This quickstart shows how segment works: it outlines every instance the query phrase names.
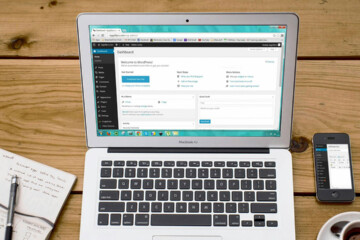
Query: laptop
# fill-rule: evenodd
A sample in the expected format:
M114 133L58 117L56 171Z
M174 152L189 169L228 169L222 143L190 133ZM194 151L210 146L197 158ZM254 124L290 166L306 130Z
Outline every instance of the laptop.
M251 14L229 13L85 13L78 16L77 21L87 145L89 149L86 154L83 193L80 239L135 240L229 240L242 239L263 240L295 239L292 164L292 158L289 149L291 136L298 28L298 16L290 13Z

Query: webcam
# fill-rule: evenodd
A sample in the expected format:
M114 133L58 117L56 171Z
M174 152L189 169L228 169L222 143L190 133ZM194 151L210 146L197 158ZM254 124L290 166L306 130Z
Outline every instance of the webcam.
M189 19L186 19L186 22L189 22Z

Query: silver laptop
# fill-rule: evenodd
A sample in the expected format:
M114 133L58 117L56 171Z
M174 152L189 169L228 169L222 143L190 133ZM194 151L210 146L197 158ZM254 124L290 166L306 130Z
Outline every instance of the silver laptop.
M89 149L86 156L80 239L135 240L230 240L241 239L264 240L295 239L292 167L292 159L289 150L291 134L298 28L298 17L294 14L214 14L210 13L128 14L87 13L79 15L77 19L87 143Z

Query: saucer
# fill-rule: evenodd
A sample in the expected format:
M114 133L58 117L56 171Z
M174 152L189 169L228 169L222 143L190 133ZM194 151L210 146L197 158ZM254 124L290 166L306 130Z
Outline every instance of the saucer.
M319 232L317 238L317 240L339 240L341 239L337 237L331 232L330 228L332 227L332 225L340 221L347 221L360 220L360 212L346 212L336 215L328 220L322 227Z

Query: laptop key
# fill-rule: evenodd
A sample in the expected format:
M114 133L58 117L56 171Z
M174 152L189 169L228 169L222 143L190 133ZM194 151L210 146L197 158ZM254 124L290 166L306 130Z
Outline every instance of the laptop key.
M126 166L137 166L137 161L127 161L126 164Z
M152 204L151 202L151 211L154 212L161 212L162 210L162 203L157 202L153 202Z
M158 191L158 199L156 200L161 201L167 201L169 197L168 194L169 194L168 191Z
M153 214L151 220L151 225L154 226L211 226L211 215L209 214Z
M178 187L178 180L167 180L167 189L177 189Z
M264 190L264 181L262 180L254 180L253 183L253 189L256 190Z
M223 178L233 178L233 169L223 169Z
M100 195L99 199L102 200L119 200L119 191L100 191L100 192L99 196Z
M233 191L232 194L232 201L242 201L242 192L240 191Z
M187 166L187 162L185 161L177 161L177 162L176 166L179 167L186 167Z
M111 168L101 168L101 177L104 178L111 177Z
M238 165L238 163L234 161L228 161L227 163L227 167L237 167Z
M156 200L156 191L146 191L145 194L145 199L148 201Z
M218 199L218 192L216 191L208 191L207 194L207 201L217 201Z
M131 189L140 189L141 187L141 180L137 179L133 179L132 181L131 179Z
M146 189L153 189L153 182L155 182L151 179L147 179L143 180L143 188Z
M128 202L126 206L126 211L129 212L137 212L137 202Z
M136 214L135 219L135 225L138 226L148 226L149 224L149 214Z
M125 161L119 160L121 161L118 160L116 161L114 161L114 166L125 166Z
M206 192L204 191L195 191L195 201L205 201L206 199Z
M229 226L240 226L240 216L238 215L229 215Z
M114 179L101 179L100 182L100 188L103 189L116 189L117 181Z
M150 166L150 161L139 161L139 166Z
M127 179L120 179L118 182L118 188L121 189L128 189L129 187L129 180Z
M275 201L277 200L277 196L276 192L257 192L257 201Z
M180 180L180 189L190 189L190 180Z
M101 226L108 225L109 223L109 214L98 214L98 225Z
M252 167L263 167L263 162L258 161L254 161L253 163L252 161Z
M266 190L276 190L276 181L274 180L266 180Z
M151 166L158 166L158 167L162 166L162 161L152 161Z
M245 169L235 169L235 178L245 178Z
M215 187L215 181L213 180L205 180L204 183L204 189L209 190L214 189Z
M186 169L186 178L196 178L196 169L194 168L190 168Z
M99 202L99 212L124 212L125 208L125 206L124 202Z
M174 212L174 203L164 203L164 212Z
M198 213L199 211L199 203L189 203L189 204L188 208L189 207L188 211L192 213Z
M248 161L242 161L239 163L240 167L250 167L250 162Z
M170 191L170 200L173 201L180 201L181 199L181 192L179 191Z
M135 168L126 168L125 171L125 177L130 178L136 177L135 176Z
M182 200L185 201L193 201L193 191L183 191L183 193Z
M215 226L227 226L227 215L214 215L213 218L214 223L212 224Z
M148 174L148 169L146 168L138 168L137 171L137 177L140 178L147 178Z
M224 211L224 203L213 203L213 212L216 213L223 213Z
M121 200L131 200L131 198L132 194L131 191L121 191Z
M132 214L124 214L123 217L123 225L130 226L134 225L133 224L134 219L134 215Z
M112 161L110 160L104 160L101 162L101 166L112 166Z
M172 176L172 169L170 168L164 168L160 171L162 172L161 177L164 178L171 178Z
M260 178L276 178L276 170L274 169L261 169L260 168L259 173Z
M251 190L252 186L251 180L242 180L241 183L241 189L244 190Z
M187 204L185 203L176 203L176 212L186 212L187 210Z
M140 202L139 205L139 212L149 212L150 210L150 204L147 202Z
M255 192L253 192L245 191L244 194L244 200L247 201L255 201Z
M277 227L278 226L278 222L276 221L267 221L267 227Z
M200 168L199 170L198 168L198 177L201 178L208 178L209 176L209 169Z
M165 187L166 183L165 180L155 180L155 189L165 189Z
M271 161L273 162L265 162L265 167L276 167L276 162L275 162Z
M214 166L217 167L225 167L225 161L215 161Z
M202 180L192 180L192 189L202 189Z
M236 203L226 203L226 213L236 213Z
M184 178L184 169L180 168L175 168L174 171L174 178Z
M239 184L239 180L229 180L229 189L232 190L239 190L240 188Z
M216 183L216 188L219 189L227 189L227 181L225 180L217 180Z
M203 161L202 163L202 167L212 167L213 165L211 161Z
M252 203L251 206L251 212L254 213L277 213L277 204L275 203Z
M142 201L144 198L144 191L140 190L136 191L134 191L133 194L133 200Z
M219 194L220 201L230 201L230 192L228 191L221 191Z
M238 203L238 212L241 213L249 213L249 204L247 203Z
M189 164L190 167L199 167L200 165L200 161L190 161Z
M123 173L124 169L122 168L114 168L113 171L113 176L114 178L118 178L123 177Z
M242 226L245 227L252 227L252 221L250 220L243 220L242 222Z
M110 225L120 225L121 223L121 214L111 214L110 219Z
M149 177L154 178L159 178L160 176L160 169L158 168L150 168L149 173Z
M247 169L247 178L257 178L258 176L258 174L257 169Z
M165 161L164 164L164 166L171 167L175 166L175 161Z
M257 227L264 227L265 225L265 215L254 215L254 226Z
M210 177L213 178L220 178L221 176L221 169L210 169Z
M201 203L201 212L204 213L211 213L212 211L212 207L211 203Z

